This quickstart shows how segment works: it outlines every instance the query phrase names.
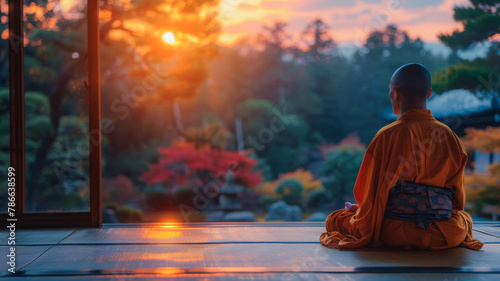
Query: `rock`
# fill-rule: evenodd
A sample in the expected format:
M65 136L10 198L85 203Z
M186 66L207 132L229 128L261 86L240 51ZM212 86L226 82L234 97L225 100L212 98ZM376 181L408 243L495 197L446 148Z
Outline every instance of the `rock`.
M289 205L283 201L281 200L279 201L274 203L270 205L268 214L266 217L266 221L274 220L289 221L301 221L301 211L299 207L297 206L293 206Z
M206 216L205 222L220 222L224 220L224 212L220 211L217 211L213 212L205 212Z
M239 211L237 212L231 212L224 215L223 221L228 222L253 222L255 221L255 217L253 213L252 212L244 211Z
M312 214L306 221L321 222L325 222L327 217L328 216L324 213L320 212L316 212Z

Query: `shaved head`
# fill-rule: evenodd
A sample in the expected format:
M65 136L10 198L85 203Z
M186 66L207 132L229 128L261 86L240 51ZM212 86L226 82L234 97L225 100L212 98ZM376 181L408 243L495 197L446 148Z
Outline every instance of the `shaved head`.
M391 83L407 100L412 101L425 101L430 90L431 84L431 78L430 74L428 70L424 65L417 63L410 63L402 66L395 71L391 79Z

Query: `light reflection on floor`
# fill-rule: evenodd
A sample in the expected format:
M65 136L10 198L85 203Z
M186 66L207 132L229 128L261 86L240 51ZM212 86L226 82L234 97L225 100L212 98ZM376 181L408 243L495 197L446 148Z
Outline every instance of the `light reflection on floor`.
M427 251L402 251L378 249L355 251L341 251L325 248L319 244L318 237L324 230L322 223L232 223L222 224L212 223L186 224L169 221L155 224L106 225L101 228L18 230L19 244L15 246L18 268L28 280L60 280L88 278L101 280L114 279L136 279L167 276L176 280L244 280L256 279L275 280L329 280L333 277L346 280L354 278L390 280L405 273L406 279L453 280L457 277L500 280L500 266L497 261L500 256L500 222L478 222L474 224L474 236L485 243L483 250L478 252L461 248L433 252ZM7 232L3 230L0 234L0 251L7 251ZM6 264L6 255L0 255L0 264ZM2 272L0 276L7 277L6 272Z

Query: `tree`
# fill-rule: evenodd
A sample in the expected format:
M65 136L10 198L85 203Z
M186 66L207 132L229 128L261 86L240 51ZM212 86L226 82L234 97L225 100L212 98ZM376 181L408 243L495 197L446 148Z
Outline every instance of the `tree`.
M305 61L305 66L299 69L295 72L297 76L300 75L302 79L292 79L291 83L289 100L292 105L298 112L302 112L304 117L310 125L311 129L311 134L318 133L323 141L331 142L339 140L342 136L342 117L339 113L339 96L342 95L340 85L343 74L344 60L336 55L336 45L328 30L329 28L321 19L317 18L310 22L302 33L301 38L306 44L306 48L302 55Z
M442 42L454 50L461 49L466 49L473 44L492 38L500 32L500 1L496 0L470 0L471 6L458 6L454 7L454 19L462 24L464 30L455 30L450 34L440 34L438 37Z
M285 201L288 204L293 204L301 206L299 207L304 207L304 200L306 203L312 193L313 194L317 191L322 190L322 184L320 180L314 178L313 174L309 171L300 168L292 172L281 174L278 179L271 182L266 182L260 185L257 192L261 194L261 204L265 206L269 205L281 199Z
M207 146L213 149L217 149L222 150L226 148L229 134L227 130L219 123L212 123L203 128L198 128L192 127L187 129L184 135L184 139L189 143L192 143L196 149L198 149Z
M345 101L340 102L345 105L341 107L346 120L353 121L349 126L356 129L363 142L369 142L378 130L384 125L380 116L383 108L391 106L388 96L390 79L394 71L405 63L415 62L425 64L431 73L446 67L446 60L426 52L423 41L418 38L413 39L403 30L394 25L389 25L383 29L371 32L362 48L355 52L352 63L353 71L350 77L351 85L357 85L349 89L343 97Z
M498 76L498 72L488 66L482 65L476 62L474 63L465 61L451 66L446 69L438 71L432 75L432 88L434 93L439 94L454 89L465 89L475 93L480 92L488 92L495 93L497 86L494 84L490 84L491 80L489 82L488 79L492 79L493 75ZM486 84L481 84L481 77Z
M489 127L485 129L467 128L466 131L466 135L463 139L464 145L469 148L473 149L477 149L491 153L496 152L500 152L500 127Z
M88 124L86 120L80 120L74 116L67 116L61 119L58 135L58 140L47 155L46 160L47 165L51 165L52 169L46 169L42 170L41 185L53 187L40 194L38 210L64 210L87 209L83 198L88 195L88 184L85 172L88 168L87 159L76 153L78 148L86 151L87 146L80 146L85 137L82 133ZM25 126L25 150L26 160L29 164L34 161L39 146L39 142L48 136L54 134L52 125L47 115L50 109L49 100L47 96L39 92L26 91L25 96L26 121ZM5 169L10 166L9 111L0 111L0 168ZM9 89L0 89L0 108L9 108ZM0 196L6 199L7 194Z
M306 51L310 57L309 56L309 61L318 61L325 58L329 57L335 53L336 45L328 31L329 27L325 24L321 18L316 18L307 25L301 36L307 46L307 50Z
M209 76L210 82L205 92L200 93L197 98L203 99L200 103L194 104L197 108L202 108L209 105L209 111L212 115L215 113L231 128L236 116L236 107L240 104L251 98L251 82L249 78L251 71L251 64L249 58L242 54L242 47L237 45L230 47L221 47L221 53L219 57L211 63Z
M259 35L259 43L263 46L263 51L252 55L251 57L253 64L250 75L252 83L251 88L253 97L259 99L266 99L278 105L284 98L286 88L285 87L288 80L287 71L287 64L283 60L285 53L287 55L286 42L290 35L285 31L286 23L278 21L271 25L264 26L264 32Z
M254 150L256 155L260 158L264 158L270 166L274 178L278 177L281 173L285 173L297 169L296 151L307 145L306 138L309 128L307 123L298 115L292 115L286 107L277 107L267 100L255 100L251 99L241 104L237 108L238 115L242 119L245 148Z
M290 205L297 205L302 207L303 195L304 188L302 184L299 180L291 178L287 178L289 179L284 179L279 182L276 187L275 192L280 195L280 196L284 202Z
M493 93L498 95L498 78L500 74L500 50L498 42L498 36L500 32L500 1L496 0L470 0L471 6L458 6L454 8L454 19L462 24L464 30L455 30L450 34L439 34L439 39L456 53L457 50L463 50L482 42L489 41L491 44L486 58L477 58L470 62L466 61L461 61L457 64L449 67L445 70L440 71L433 76L433 88L437 89L438 94L448 90L463 88L479 94L486 92Z
M353 143L351 144L341 145L326 151L326 159L322 165L320 173L323 186L326 191L325 193L329 200L334 203L335 208L342 208L343 202L346 200L353 200L353 188L364 156L365 146L358 143Z
M474 203L474 211L478 212L482 212L486 204L494 206L500 211L500 163L489 165L487 174L472 173L465 176L465 181L467 193L467 200ZM468 149L472 149L490 153L500 153L500 127L489 127L485 129L480 129L470 128L466 129L466 136L463 138L464 144Z
M112 150L104 150L105 156L112 160L120 153L124 153L135 140L143 138L132 131L141 126L129 124L142 118L129 118L133 110L141 104L146 107L142 102L170 103L179 98L189 98L195 95L206 76L206 61L216 54L215 41L219 28L217 16L218 1L211 0L189 1L169 1L159 0L126 2L105 0L100 7L101 68L103 85L103 116L117 122L106 124L102 127L111 131L110 144L116 147ZM34 159L27 165L27 207L37 211L40 191L52 185L42 186L44 170L53 168L48 163L49 155L58 141L62 118L66 116L84 116L86 112L86 38L86 7L78 2L68 9L55 0L33 1L25 1L25 22L27 43L24 47L27 77L25 87L27 91L36 89L48 97L50 106L48 114L52 130L43 136L39 143ZM177 45L169 45L161 40L162 34L167 31L175 33ZM2 62L0 73L7 73L8 64ZM0 55L0 60L6 60L3 51ZM113 124L122 128L121 130L112 129ZM2 19L6 12L2 3ZM145 91L149 98L143 98ZM6 81L2 75L2 84ZM124 129L124 124L129 125Z
M195 188L201 188L210 185L218 188L222 187L227 172L231 171L234 176L235 183L250 188L254 187L260 183L261 179L259 172L253 169L256 164L256 160L252 159L245 154L217 149L210 148L208 145L197 149L192 143L180 142L168 148L159 148L160 157L157 164L149 164L150 171L144 173L141 180L150 185L160 184L164 186L168 189L175 190L184 186Z

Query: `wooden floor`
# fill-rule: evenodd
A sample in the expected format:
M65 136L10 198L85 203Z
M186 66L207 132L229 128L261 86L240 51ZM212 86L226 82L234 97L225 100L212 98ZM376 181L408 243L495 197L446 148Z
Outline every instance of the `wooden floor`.
M168 280L347 280L454 280L465 278L469 280L500 280L500 223L478 222L474 224L474 236L486 244L480 252L459 248L440 251L406 251L383 249L369 249L353 251L340 251L324 247L317 241L324 228L323 223L302 223L222 223L158 224L111 224L98 228L16 230L16 269L18 277L27 280L127 280L131 279ZM2 231L0 235L0 278L9 279L13 276L7 270L8 232Z

